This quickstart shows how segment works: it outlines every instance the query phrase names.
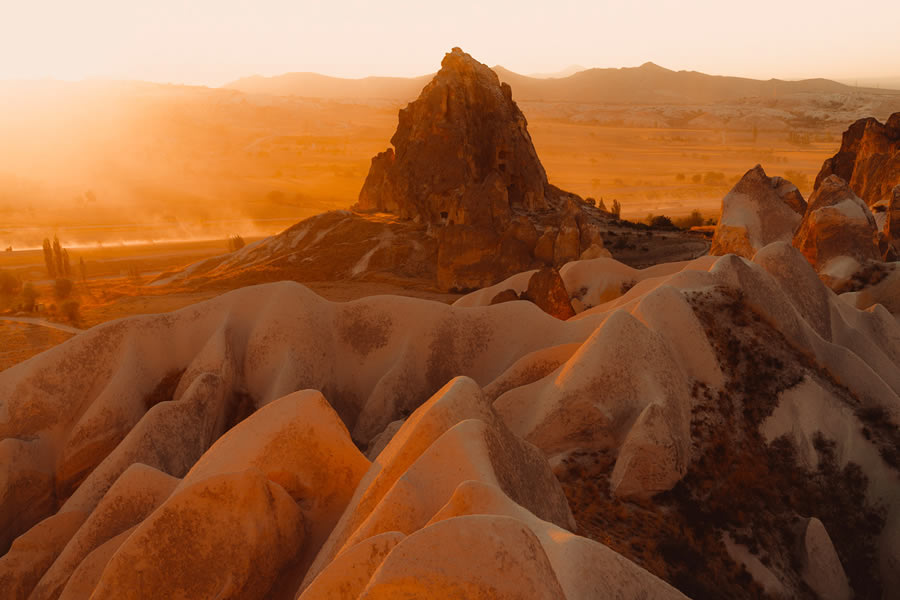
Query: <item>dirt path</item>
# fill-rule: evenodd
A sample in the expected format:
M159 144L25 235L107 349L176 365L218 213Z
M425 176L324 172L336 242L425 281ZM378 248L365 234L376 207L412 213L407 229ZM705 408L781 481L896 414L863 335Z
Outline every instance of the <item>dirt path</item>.
M15 322L35 325L47 327L74 334L77 334L85 330L58 323L51 322L43 319L30 317L12 317L0 316L0 320L5 321Z

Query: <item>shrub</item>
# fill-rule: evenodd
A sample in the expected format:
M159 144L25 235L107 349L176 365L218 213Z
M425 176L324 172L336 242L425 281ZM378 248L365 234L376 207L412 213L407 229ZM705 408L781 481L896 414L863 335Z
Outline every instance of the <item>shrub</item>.
M651 227L660 228L671 228L675 227L672 221L668 216L662 215L655 215L649 212L645 220L646 224Z
M614 199L612 203L610 211L612 215L619 219L621 214L621 205L617 199Z
M24 286L22 291L23 301L23 309L28 312L33 312L35 308L36 300L39 296L32 283L27 281Z
M62 315L69 321L77 324L81 317L79 313L80 303L74 300L66 300L61 306Z
M73 283L71 279L63 278L57 278L54 283L54 294L57 299L64 300L70 296L73 288Z
M692 181L694 184L698 184L702 181L702 177L700 174L696 174L692 176Z
M651 227L660 228L673 228L674 226L673 222L668 216L662 215L657 215L659 216L654 216L650 219L649 224Z
M43 251L46 269L50 277L53 278L57 276L56 265L56 261L55 263L53 248L49 239L45 238L43 241Z
M706 173L703 177L703 181L705 185L720 185L726 183L726 177L724 173L720 172L713 172L711 171Z
M0 271L0 294L5 295L11 295L19 289L20 285L19 279L11 273L4 271Z
M675 176L676 181L683 182L681 181L685 181L685 174L683 173L677 173Z
M702 226L704 223L703 215L699 210L695 209L688 216L673 220L675 226L684 229L690 229L691 227Z

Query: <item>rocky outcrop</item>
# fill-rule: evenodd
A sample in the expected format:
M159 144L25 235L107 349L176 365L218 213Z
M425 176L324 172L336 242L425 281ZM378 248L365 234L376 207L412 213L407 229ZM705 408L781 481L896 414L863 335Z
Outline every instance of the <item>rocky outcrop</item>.
M818 189L830 175L835 175L848 182L851 189L869 206L890 199L891 190L900 183L900 111L891 115L884 125L872 117L856 121L844 132L841 146L837 154L825 161L815 181L814 191Z
M494 305L518 300L522 300L534 303L545 312L558 319L565 320L577 314L559 271L552 267L544 267L532 273L527 281L527 287L520 293L510 287L499 291L490 298L489 305Z
M398 128L391 140L394 149L377 155L359 197L359 209L397 212L401 218L420 219L424 222L490 226L498 229L506 225L515 209L534 211L547 210L555 200L527 129L526 119L513 100L511 86L501 83L496 73L455 47L443 60L439 71L416 100L400 111Z
M764 246L777 241L790 241L806 209L806 203L795 185L779 177L768 177L760 165L756 165L753 169L749 170L723 199L721 216L716 227L710 251L712 255L736 254L749 259Z
M858 197L844 180L834 174L820 182L810 199L806 212L793 240L793 244L818 271L825 267L831 260L843 257L849 258L860 264L870 260L879 260L878 233L875 220L867 205Z
M495 72L456 47L444 57L440 71L422 91L419 98L400 111L398 128L391 140L393 147L374 157L356 207L360 211L393 212L403 219L433 225L438 244L436 283L442 290L467 290L490 285L514 273L543 265L561 265L578 258L590 248L590 256L602 255L603 241L596 224L607 214L578 197L550 185L527 130L527 121L512 98L510 86L501 82Z
M559 273L555 268L545 267L533 274L529 280L527 288L521 298L533 302L545 312L561 320L565 320L575 315L566 287Z

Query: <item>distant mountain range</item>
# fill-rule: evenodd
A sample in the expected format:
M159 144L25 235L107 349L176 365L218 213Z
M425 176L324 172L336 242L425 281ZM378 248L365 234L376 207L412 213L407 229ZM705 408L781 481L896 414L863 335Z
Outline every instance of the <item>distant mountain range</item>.
M638 67L626 68L587 69L562 77L538 77L521 75L499 66L492 67L502 81L510 84L518 101L567 102L599 104L703 104L737 101L750 98L771 99L801 94L860 94L889 95L900 94L897 90L859 87L821 78L792 81L774 79L766 80L710 75L693 71L673 71L649 62ZM413 78L391 77L368 77L360 79L344 79L313 73L289 73L273 77L251 76L226 84L224 88L255 94L355 100L380 99L407 101L414 99L433 74Z

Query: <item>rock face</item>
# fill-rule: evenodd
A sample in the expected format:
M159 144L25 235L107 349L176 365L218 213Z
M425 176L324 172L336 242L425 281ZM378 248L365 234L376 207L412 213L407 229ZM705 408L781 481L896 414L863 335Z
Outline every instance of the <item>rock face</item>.
M440 70L416 100L400 111L398 127L391 141L394 147L376 156L359 197L359 209L397 212L400 217L436 223L503 226L509 221L513 209L536 211L549 209L551 200L547 178L528 133L526 119L513 100L510 85L500 83L496 73L457 47L443 58Z
M805 215L794 237L793 243L817 270L821 270L832 259L847 257L859 263L881 259L878 246L878 233L875 220L867 205L858 197L844 180L832 174L820 182L810 199Z
M886 243L890 245L895 255L900 255L900 183L893 188L886 212L884 231L884 238ZM885 253L890 252L890 249L885 249Z
M761 166L757 165L746 173L724 198L722 204L722 213L714 234L710 254L719 255L733 253L749 259L764 246L777 241L790 241L806 209L806 203L795 185L779 177L768 177Z
M891 190L900 183L900 111L891 115L884 125L874 118L859 119L844 132L840 149L837 154L825 161L815 181L814 191L818 189L830 175L835 175L848 182L851 189L869 206L890 199Z

